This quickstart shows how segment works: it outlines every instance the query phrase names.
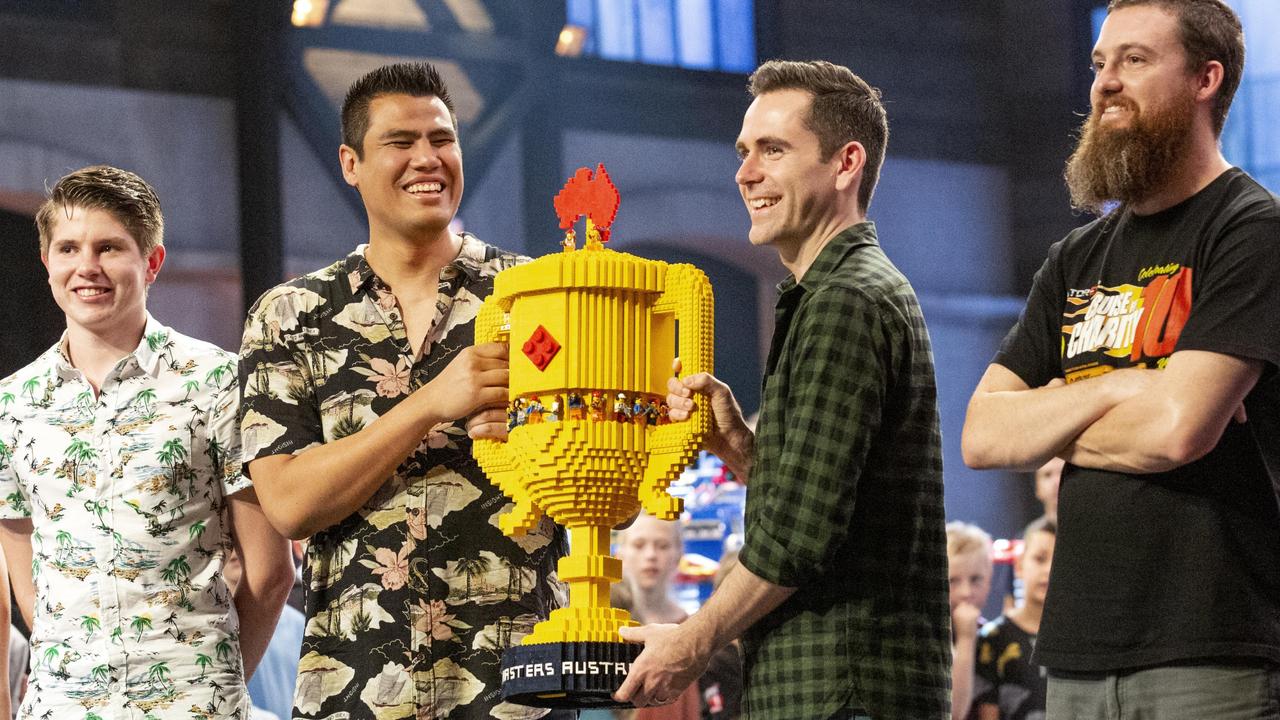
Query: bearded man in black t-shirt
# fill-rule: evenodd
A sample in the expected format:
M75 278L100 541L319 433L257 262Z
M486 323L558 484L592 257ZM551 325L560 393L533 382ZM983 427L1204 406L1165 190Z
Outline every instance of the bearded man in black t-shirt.
M1101 215L1054 246L1036 277L1025 309L974 392L964 427L963 452L970 467L1033 469L1056 455L1067 462L1061 483L1057 548L1035 660L1050 670L1048 717L1126 717L1275 718L1280 702L1280 384L1280 200L1224 159L1217 142L1244 65L1243 33L1237 16L1220 0L1113 0L1093 54L1092 110L1065 173L1075 206Z

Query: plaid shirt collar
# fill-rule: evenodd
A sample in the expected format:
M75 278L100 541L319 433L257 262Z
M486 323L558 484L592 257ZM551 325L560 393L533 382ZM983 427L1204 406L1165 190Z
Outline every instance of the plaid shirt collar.
M820 287L834 270L840 267L846 256L856 248L869 245L874 246L878 245L875 223L870 221L862 221L843 230L828 242L805 273L803 279L798 282L792 274L776 286L779 294L783 295L797 287L807 292Z

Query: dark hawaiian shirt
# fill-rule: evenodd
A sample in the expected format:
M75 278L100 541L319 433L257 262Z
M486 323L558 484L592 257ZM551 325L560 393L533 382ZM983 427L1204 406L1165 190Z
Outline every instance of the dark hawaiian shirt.
M499 702L499 655L563 602L563 590L555 575L555 563L568 550L564 531L546 519L536 531L516 540L502 535L497 522L510 504L473 461L469 439L460 424L437 425L358 512L311 537L304 570L306 623L293 712L297 718L536 718L547 712ZM370 269L362 246L338 263L274 288L259 300L247 319L239 367L243 389L242 424L245 460L300 451L359 431L437 375L473 338L473 320L498 271L524 260L465 235L459 257L441 272L437 310L420 357L414 359L393 290Z
M825 718L842 709L863 709L876 719L949 717L950 637L940 435L932 355L923 317L911 286L880 249L872 223L860 223L839 234L820 253L798 284L793 277L780 285L774 333L763 383L762 404L746 511L746 538L739 560L765 581L800 590L744 635L747 713L751 720Z

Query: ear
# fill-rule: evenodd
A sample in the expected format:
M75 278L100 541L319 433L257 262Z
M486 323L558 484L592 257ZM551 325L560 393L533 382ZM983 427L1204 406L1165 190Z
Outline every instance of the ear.
M1210 60L1205 63L1196 76L1196 101L1203 102L1211 100L1221 88L1225 71L1222 63L1216 60Z
M355 150L346 144L341 144L339 150L339 157L340 165L344 179L350 186L358 188L358 181L356 173L356 169L360 161L360 159Z
M861 183L863 169L867 159L865 147L859 142L853 141L846 144L838 150L832 158L832 162L836 163L836 186L839 191L857 190Z
M148 285L154 283L163 264L166 253L163 245L157 245L147 257L147 262L146 281Z

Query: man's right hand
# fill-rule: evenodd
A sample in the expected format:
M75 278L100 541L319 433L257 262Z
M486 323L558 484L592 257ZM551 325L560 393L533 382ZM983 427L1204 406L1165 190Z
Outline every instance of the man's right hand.
M686 421L697 407L693 397L694 392L704 393L708 399L712 415L711 432L706 441L706 449L721 459L744 483L748 477L754 454L754 432L746 423L739 405L730 388L710 373L697 373L681 378L682 362L677 358L673 363L673 376L668 381L668 394L666 399L671 422Z
M430 401L432 412L443 421L450 421L466 418L480 411L491 408L503 408L507 405L509 376L508 361L508 346L504 343L492 342L465 348L430 382L420 390Z

